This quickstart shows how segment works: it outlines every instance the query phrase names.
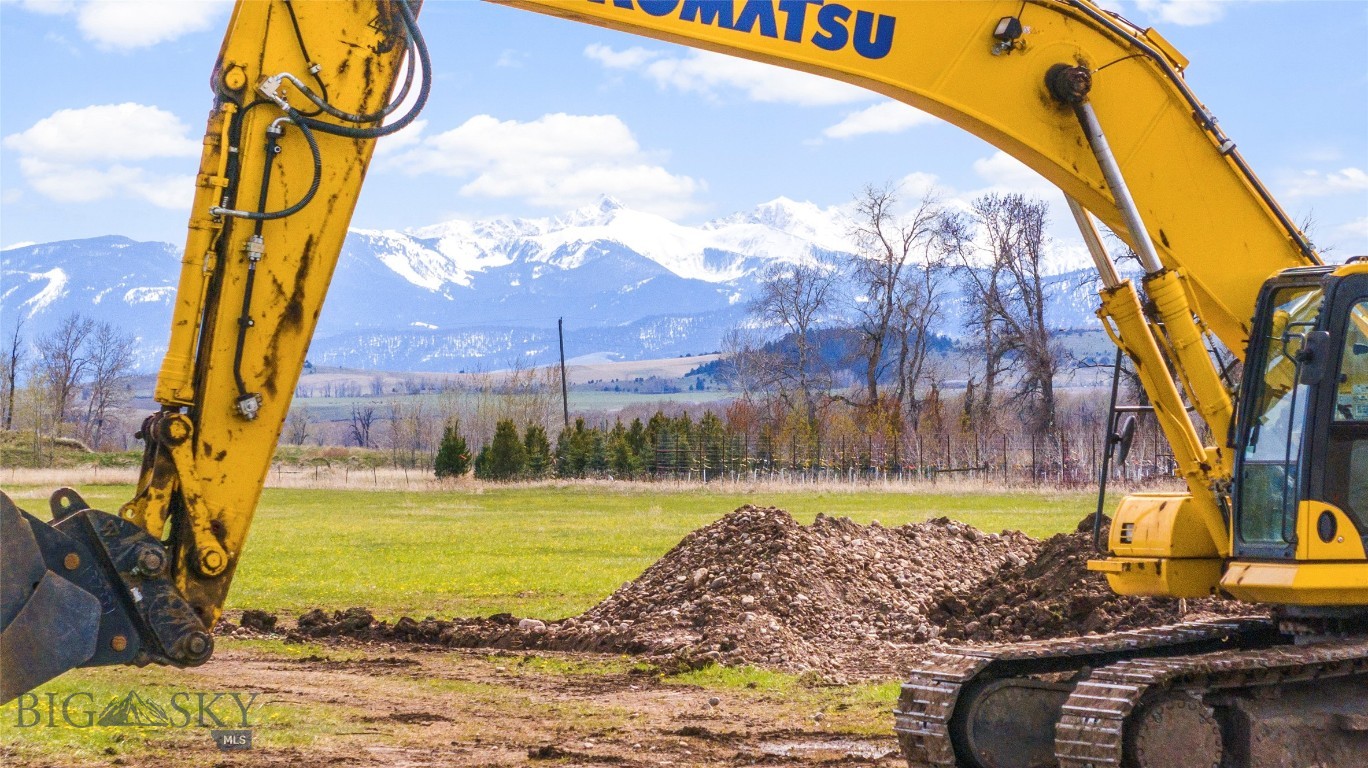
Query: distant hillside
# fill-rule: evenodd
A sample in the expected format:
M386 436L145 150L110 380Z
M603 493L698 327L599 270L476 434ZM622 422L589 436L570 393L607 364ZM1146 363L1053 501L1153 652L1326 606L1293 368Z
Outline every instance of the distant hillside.
M739 324L765 270L773 264L817 264L835 267L852 259L843 213L781 198L753 209L691 227L630 209L606 197L597 204L553 218L459 221L408 231L352 231L347 237L310 354L314 364L380 370L455 372L551 363L557 356L556 320L565 318L567 356L606 354L621 359L645 359L719 350L725 333ZM0 296L8 318L22 312L29 335L48 332L70 312L83 312L136 334L141 369L154 370L165 346L180 257L177 246L110 236L11 248L0 253ZM1050 317L1061 328L1096 328L1091 308L1097 303L1083 272L1056 275ZM952 339L961 332L960 302L951 295L941 336Z

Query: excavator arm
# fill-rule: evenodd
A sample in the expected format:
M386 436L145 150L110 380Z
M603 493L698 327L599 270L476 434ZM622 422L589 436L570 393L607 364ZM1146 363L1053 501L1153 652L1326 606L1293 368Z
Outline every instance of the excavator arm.
M213 93L172 320L170 340L154 393L162 408L142 424L145 455L135 497L114 514L93 510L69 489L54 495L51 524L19 510L6 497L1 512L4 587L0 607L0 700L8 700L71 667L119 663L200 664L212 654L210 630L221 614L376 140L409 124L427 99L430 67L415 18L419 2L241 2L234 9L210 82Z

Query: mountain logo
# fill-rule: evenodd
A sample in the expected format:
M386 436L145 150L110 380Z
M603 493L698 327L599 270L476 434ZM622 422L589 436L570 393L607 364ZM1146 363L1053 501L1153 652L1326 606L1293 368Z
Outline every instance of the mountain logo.
M170 721L164 710L155 702L144 699L135 691L130 691L125 697L111 701L98 717L97 724L101 726L147 727L170 726Z

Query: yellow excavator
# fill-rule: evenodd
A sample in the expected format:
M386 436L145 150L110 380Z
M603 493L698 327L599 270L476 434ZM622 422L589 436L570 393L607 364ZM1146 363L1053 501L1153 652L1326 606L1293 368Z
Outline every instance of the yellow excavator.
M1088 564L1123 595L1228 596L1273 613L1273 618L1207 621L1126 633L944 652L914 670L895 711L895 728L908 764L984 768L1365 765L1368 755L1368 260L1326 266L1183 79L1188 60L1160 35L1083 0L932 1L818 0L494 0L506 5L817 74L868 88L959 126L1025 163L1064 192L1101 275L1101 323L1138 374L1176 458L1186 493L1129 495L1115 512L1103 556ZM23 511L4 496L0 517L0 699L6 701L73 667L117 664L197 665L209 659L219 619L375 142L411 123L428 98L432 70L413 0L243 0L234 10L210 83L213 95L166 355L154 391L161 408L143 422L144 459L135 497L115 512L91 510L73 490L55 492L48 521ZM1098 219L1135 251L1145 274L1139 283L1121 277L1098 236ZM1242 375L1218 362L1217 349L1242 363Z

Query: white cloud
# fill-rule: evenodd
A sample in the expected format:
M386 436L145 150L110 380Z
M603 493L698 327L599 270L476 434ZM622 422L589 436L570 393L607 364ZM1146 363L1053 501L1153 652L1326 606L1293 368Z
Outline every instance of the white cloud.
M488 115L477 115L454 129L421 140L417 147L386 158L386 166L403 169L410 173L436 173L465 180L459 193L467 197L520 198L532 204L557 210L589 203L607 193L635 207L669 216L684 216L699 209L693 198L706 185L690 177L670 173L642 149L628 126L615 115L571 115L559 113L545 115L533 121L500 120Z
M1182 26L1198 26L1213 23L1222 19L1229 0L1137 0L1137 7L1151 19Z
M621 51L617 51L608 46L595 43L587 46L584 52L585 56L601 64L608 69L634 69L642 66L660 55L640 47L632 47Z
M420 144L424 137L424 133L428 125L428 121L420 118L396 133L383 137L377 141L374 155L377 159L396 155L405 150ZM405 110L401 108L394 114L404 114Z
M897 182L897 186L905 201L912 199L920 200L937 192L939 184L939 178L933 174L917 171L907 175Z
M1021 194L1030 197L1043 197L1052 196L1058 192L1057 188L1020 161L1004 152L999 151L990 156L977 159L972 164L972 169L978 176L991 185L991 191L998 191Z
M585 55L610 70L631 71L646 77L662 89L698 94L711 99L719 99L726 95L738 95L755 102L791 104L802 106L824 106L855 103L876 99L877 95L862 88L815 75L706 51L691 50L678 57L635 47L619 51L597 44L585 48Z
M528 58L527 52L510 49L505 49L500 54L495 63L495 66L501 68L522 68Z
M26 130L3 138L3 146L19 154L19 169L31 188L44 196L60 202L91 202L121 196L141 199L160 207L175 209L187 208L193 196L194 184L193 176L158 174L139 164L164 158L191 158L200 154L200 145L189 137L188 127L173 114L154 106L128 103L59 110Z
M40 120L27 130L4 138L3 145L24 155L55 161L78 162L98 160L140 160L158 157L192 157L200 154L200 144L189 138L186 125L173 114L157 107L133 103L98 105L77 109L62 109Z
M1368 239L1368 216L1364 216L1350 221L1337 227L1336 231L1340 232L1353 237Z
M210 28L227 8L227 3L216 0L89 0L81 5L77 13L77 24L84 37L102 47L116 49L131 49L145 47L175 39L185 34Z
M1368 191L1368 174L1362 168L1348 167L1337 171L1325 172L1307 170L1291 178L1284 186L1289 196L1299 197L1323 196Z
M935 121L934 117L920 110L900 102L890 100L849 114L839 122L825 129L822 134L827 138L844 139L868 134L883 133L898 133L913 127L930 123Z
M184 35L213 27L225 16L230 4L227 0L79 0L19 0L20 7L33 12L54 15L74 14L77 27L85 39L104 49L127 50L146 47L176 39Z

